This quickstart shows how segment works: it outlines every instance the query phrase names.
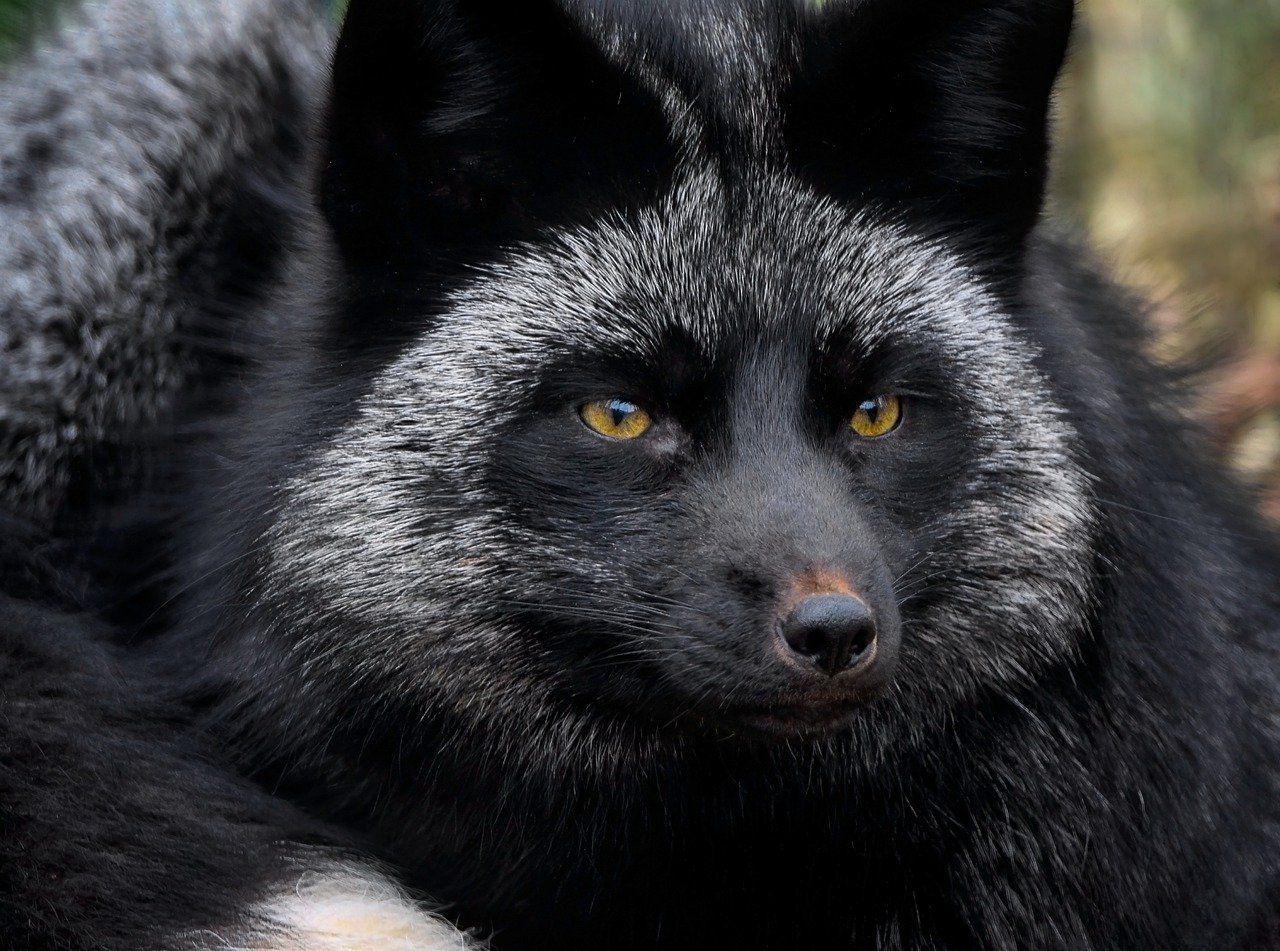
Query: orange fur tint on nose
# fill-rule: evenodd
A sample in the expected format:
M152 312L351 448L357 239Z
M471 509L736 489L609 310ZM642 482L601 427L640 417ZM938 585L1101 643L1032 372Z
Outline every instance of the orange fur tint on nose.
M848 595L865 602L864 598L854 587L851 581L840 571L827 568L816 568L798 574L791 583L784 601L783 614L789 612L799 601L811 595L838 594Z

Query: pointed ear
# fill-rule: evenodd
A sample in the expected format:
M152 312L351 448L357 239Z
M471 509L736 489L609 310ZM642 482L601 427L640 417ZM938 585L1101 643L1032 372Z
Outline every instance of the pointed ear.
M829 0L805 14L800 65L786 108L788 151L798 170L820 188L860 202L880 202L915 213L922 222L983 245L1017 253L1041 209L1047 169L1047 129L1052 88L1068 44L1073 12L1072 0Z
M326 121L326 151L319 184L320 204L346 257L362 261L400 261L428 246L447 250L521 239L540 228L563 224L601 210L644 200L657 192L674 167L675 153L658 100L609 61L603 46L589 35L590 24L552 0L352 0L336 53Z

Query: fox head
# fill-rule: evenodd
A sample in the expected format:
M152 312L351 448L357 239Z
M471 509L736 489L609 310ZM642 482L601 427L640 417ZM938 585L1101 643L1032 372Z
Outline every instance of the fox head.
M747 0L683 3L426 0L353 0L337 51L316 182L323 252L296 292L311 314L310 354L272 398L290 409L272 439L293 448L253 471L269 473L235 604L251 606L254 660L278 671L262 679L294 709L414 709L415 724L438 718L584 763L621 744L770 743L915 732L982 690L1021 686L1073 654L1091 595L1093 505L1072 426L1021 327L1020 273L1045 186L1047 104L1071 23L1069 0L831 0L823 5Z

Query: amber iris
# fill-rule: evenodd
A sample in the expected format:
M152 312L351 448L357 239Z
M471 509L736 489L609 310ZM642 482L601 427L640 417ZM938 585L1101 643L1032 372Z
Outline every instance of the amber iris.
M866 400L859 405L850 422L851 429L860 437L869 438L881 437L893 431L902 420L902 402L899 397L889 395Z
M590 429L603 436L614 439L629 440L637 438L649 430L652 425L652 419L648 412L635 404L623 399L607 399L589 402L579 408L579 414L582 420Z

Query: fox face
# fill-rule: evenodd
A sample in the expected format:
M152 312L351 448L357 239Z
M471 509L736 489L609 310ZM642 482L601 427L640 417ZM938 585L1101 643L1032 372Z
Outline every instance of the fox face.
M250 596L270 654L296 684L335 684L509 732L511 710L557 734L614 731L677 742L828 737L863 725L886 737L988 687L1025 682L1071 653L1091 600L1092 501L1069 416L1038 368L1038 351L1019 327L1016 274L1043 185L1044 111L1070 19L1069 4L1032 3L1015 19L999 3L938 4L924 29L884 5L727 2L696 7L525 3L495 20L467 3L354 4L338 48L317 197L324 218L314 256L340 280L309 281L317 347L293 401L307 435L299 462L276 475ZM966 52L979 39L1028 57L1017 85ZM873 83L877 64L904 77L891 88Z
M453 292L437 319L373 380L353 419L294 484L275 534L275 568L287 589L304 589L342 622L315 634L348 671L385 664L407 688L443 704L506 712L532 694L596 715L694 735L820 735L846 726L874 699L889 710L948 702L990 682L1025 677L1069 651L1088 597L1090 510L1086 480L1073 459L1071 427L1035 368L1035 355L989 290L954 256L896 226L851 213L787 179L765 178L732 199L707 178L680 183L662 204L631 219L575 229L499 258Z

